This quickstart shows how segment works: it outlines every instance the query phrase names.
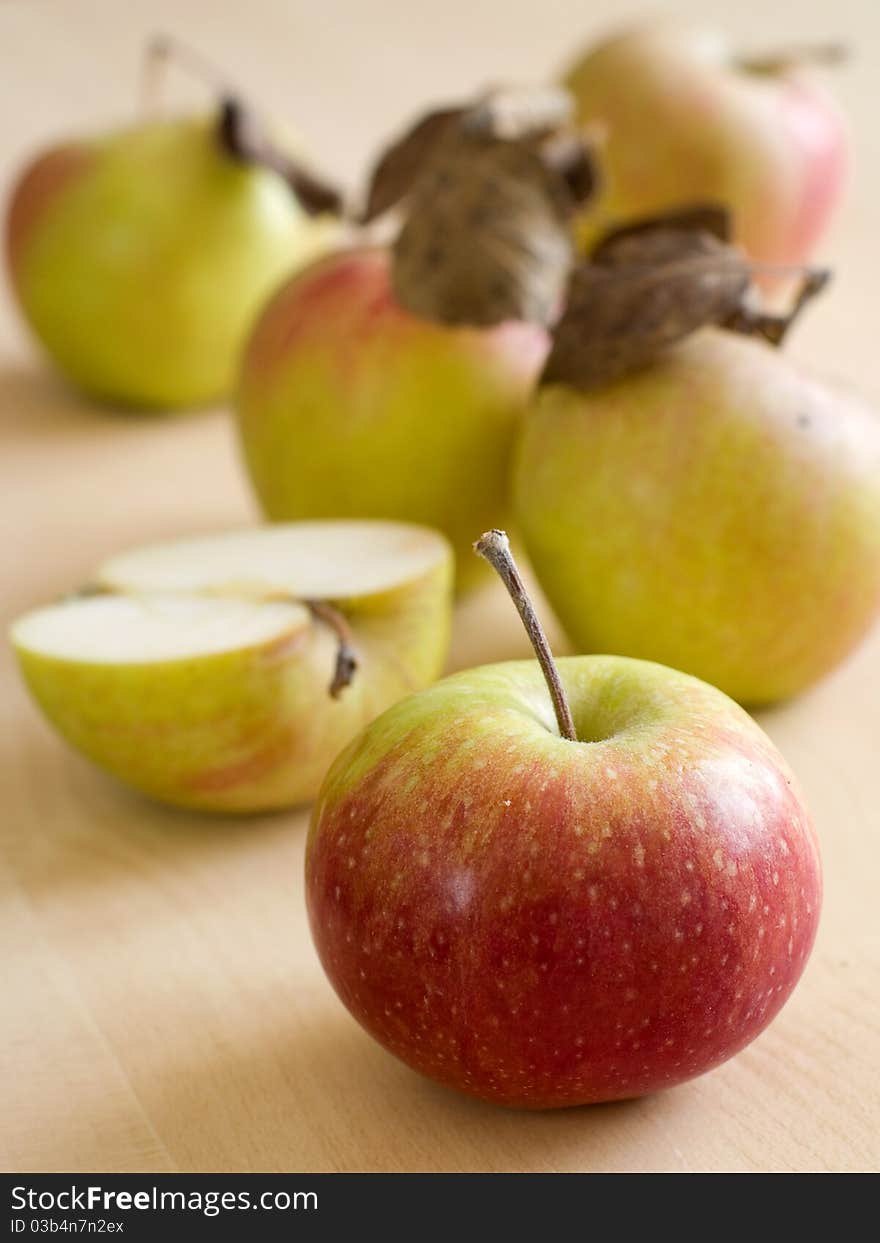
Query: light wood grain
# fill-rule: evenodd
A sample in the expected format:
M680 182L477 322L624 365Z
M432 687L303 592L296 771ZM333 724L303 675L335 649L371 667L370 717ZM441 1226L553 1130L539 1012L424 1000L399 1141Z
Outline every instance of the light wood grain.
M0 1161L11 1170L858 1170L876 1168L880 1154L880 931L876 884L880 865L880 635L812 693L761 718L805 784L822 835L827 897L817 949L798 992L769 1031L725 1068L679 1089L635 1103L541 1115L521 1115L463 1100L407 1071L363 1034L332 995L310 946L303 909L301 875L306 813L223 821L168 811L128 794L63 747L30 705L5 647L0 652L0 1062L3 1074ZM354 177L378 138L426 100L456 94L492 78L535 78L557 65L581 38L620 16L621 4L450 0L432 6L389 0L220 5L207 0L154 3L150 28L172 29L232 68L277 113L298 119L329 167ZM228 526L254 518L224 411L173 419L131 418L96 410L67 392L38 359L5 298L0 308L0 545L3 621L83 579L100 556L142 539ZM876 123L876 53L880 11L869 0L803 1L794 20L765 2L678 4L724 22L749 46L831 35L849 40L857 56L838 84L853 116L859 176L828 252L841 268L836 290L802 327L794 351L878 394L875 298L880 210L880 140ZM147 27L141 8L107 0L6 0L0 6L0 150L5 178L36 144L123 117L134 108L136 53ZM459 610L452 666L526 652L514 615L492 589Z

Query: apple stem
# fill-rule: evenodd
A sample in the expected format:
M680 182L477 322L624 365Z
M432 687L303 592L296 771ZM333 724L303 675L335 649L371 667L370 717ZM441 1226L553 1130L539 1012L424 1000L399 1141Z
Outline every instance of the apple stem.
M144 64L142 98L144 111L151 113L157 110L161 83L168 63L177 64L220 96L221 108L217 132L218 141L229 156L241 163L261 166L272 170L286 181L308 215L325 213L342 214L343 196L336 187L313 173L300 162L275 146L259 121L255 110L245 102L223 73L207 59L188 45L163 34L152 39L148 45Z
M329 687L329 693L334 699L338 698L343 690L350 685L359 663L354 646L354 637L346 619L340 611L325 601L317 600L305 600L304 604L309 610L314 618L328 626L337 638L337 652L333 678Z
M61 603L104 595L113 594L112 589L100 583L87 583L77 588L65 593L58 599Z
M816 285L817 290L826 284L831 275L831 270L807 264L793 264L775 263L757 260L749 260L749 269L753 274L786 277L800 276L805 280Z
M831 270L806 266L788 266L756 263L750 266L753 273L797 275L801 276L801 285L794 296L788 309L780 312L764 311L745 302L723 325L729 329L751 335L759 335L775 346L780 346L793 325L809 302L826 287L831 277Z
M175 63L213 90L224 96L232 94L232 86L219 69L193 48L169 36L163 34L155 36L149 41L144 58L142 82L142 99L144 111L150 113L157 110L163 81L169 64Z
M765 54L736 56L734 64L737 68L746 73L761 75L775 76L805 64L816 64L826 66L836 66L847 62L850 54L848 49L843 43L829 42L816 44L796 44Z
M336 187L313 173L300 162L274 145L258 121L252 109L235 96L227 95L223 100L217 136L228 155L242 163L260 166L271 170L283 178L296 195L303 209L311 216L326 213L340 215L343 210L343 196Z
M514 559L506 532L497 528L483 534L474 545L474 550L490 564L502 580L518 611L534 649L549 690L559 730L561 736L571 741L578 740L569 704L544 631L532 604Z

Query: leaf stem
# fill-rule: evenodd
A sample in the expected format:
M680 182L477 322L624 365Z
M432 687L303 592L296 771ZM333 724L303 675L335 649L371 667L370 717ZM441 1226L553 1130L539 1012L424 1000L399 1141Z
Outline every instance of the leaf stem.
M149 40L144 57L142 84L142 103L145 113L155 112L160 102L161 88L169 65L174 64L221 96L233 95L233 88L220 69L192 47L168 35L159 34Z
M833 42L812 44L795 44L764 54L735 56L734 64L740 71L761 76L775 76L804 65L816 65L836 67L847 62L850 57L850 50L845 44Z
M169 65L176 65L215 92L221 100L217 136L223 150L240 163L259 165L275 172L287 182L308 215L328 214L341 215L343 207L343 196L339 190L275 144L257 114L213 63L190 45L165 35L158 35L149 42L145 56L142 85L142 103L144 111L149 114L158 110L162 81Z

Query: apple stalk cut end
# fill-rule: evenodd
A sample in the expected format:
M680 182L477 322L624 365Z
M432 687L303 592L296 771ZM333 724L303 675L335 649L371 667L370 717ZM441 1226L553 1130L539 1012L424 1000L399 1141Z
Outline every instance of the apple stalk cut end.
M535 611L515 562L506 531L493 529L483 534L474 544L474 550L490 564L502 580L519 613L534 649L549 689L560 735L570 741L578 741L570 707L543 628Z
M337 652L333 678L329 687L329 695L336 700L346 687L350 685L359 662L356 654L353 635L350 626L342 613L324 601L310 600L305 603L315 620L327 624L337 637Z
M221 147L230 157L243 164L259 165L275 172L285 180L308 215L342 215L344 203L341 191L275 145L255 111L230 83L225 74L196 49L168 35L160 34L151 39L146 47L142 84L142 100L145 113L154 113L160 95L161 79L169 65L174 64L218 94L220 103L217 137Z
M813 65L834 68L847 64L851 58L850 48L845 43L832 41L818 44L796 44L769 52L758 54L739 54L734 59L734 66L743 73L759 76L777 77L790 71Z

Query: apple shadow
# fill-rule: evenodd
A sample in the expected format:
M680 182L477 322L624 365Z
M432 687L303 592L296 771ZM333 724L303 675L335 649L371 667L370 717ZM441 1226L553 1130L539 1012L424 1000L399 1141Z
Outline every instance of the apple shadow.
M872 680L880 648L880 628L875 627L840 663L817 681L787 699L768 704L754 706L744 705L754 719L783 748L810 733L810 721L833 718L841 701L857 700L865 695L865 678Z
M42 438L51 438L53 443L58 435L67 433L81 439L84 427L91 425L99 430L113 424L147 422L172 424L180 419L210 415L217 405L175 410L167 410L126 405L86 394L68 382L48 362L35 355L33 359L0 363L0 435L13 434L23 426Z
M11 807L0 823L0 849L33 902L47 905L83 891L76 899L86 905L101 904L118 892L154 885L160 893L168 877L182 879L217 869L246 867L249 855L301 850L310 810L306 806L252 814L222 814L179 809L150 799L113 778L65 743L44 719L29 696L8 647L0 653L0 718L8 727L0 731L0 787L14 793L22 808L18 816ZM24 816L30 828L22 832ZM27 728L16 727L26 719Z
M205 1064L183 1070L189 1091L197 1093L200 1109L186 1122L188 1150L197 1152L206 1121L215 1137L223 1132L230 1170L245 1156L254 1170L321 1172L505 1172L565 1169L590 1169L598 1162L598 1149L610 1143L609 1129L619 1135L633 1124L639 1101L557 1111L532 1112L499 1108L459 1094L422 1077L379 1047L331 997L314 1023L288 1039L280 1028ZM213 1085L232 1083L244 1109L231 1114L218 1108ZM159 1112L152 1118L160 1135L172 1119ZM496 1157L498 1153L516 1153L514 1159ZM201 1078L194 1084L193 1069Z
M423 1078L386 1053L351 1019L327 989L313 998L294 1029L289 1018L296 1001L296 979L291 979L289 995L279 991L255 1005L253 996L242 997L242 1014L251 1015L236 1024L234 1037L218 1033L210 1015L182 1002L173 1030L153 1025L150 1050L118 1049L119 1060L164 1161L160 1167L190 1172L586 1172L622 1168L619 1155L630 1148L634 1137L668 1108L669 1093L639 1100L540 1112L505 1109L468 1098ZM97 1082L55 1130L53 1160L59 1168L108 1169L108 1153L129 1153L133 1121L129 1095L102 1092ZM84 1111L101 1135L92 1156L71 1149L76 1126ZM634 1152L631 1168L641 1168Z
M130 792L72 753L58 766L37 812L41 832L23 838L9 825L5 852L34 909L49 913L55 937L72 926L91 939L116 926L122 939L101 958L100 980L92 994L90 954L71 959L95 1018L128 1082L174 1164L189 1170L460 1170L592 1168L611 1135L627 1132L634 1109L646 1109L645 1102L538 1113L500 1109L457 1095L406 1068L365 1034L334 997L309 949L301 880L307 810L243 818L207 816L164 807ZM130 1095L85 1077L75 1086L76 1108L52 1117L55 1168L105 1169L110 1152L129 1153L133 1122ZM253 940L255 955L245 976L238 957L225 966L221 1009L208 984L224 951L224 933L206 958L203 938L214 897L229 904L225 921L232 939ZM256 926L268 920L277 931L281 952L261 952ZM180 960L170 974L161 970L162 955L179 935ZM240 989L240 1008L229 1017L229 976ZM95 1139L91 1166L82 1142L83 1118ZM60 1080L48 1097L66 1097L71 1087ZM74 822L63 813L71 799L82 809ZM493 1162L494 1151L517 1154L503 1166ZM86 909L100 912L83 925L75 912ZM124 995L124 1018L117 1015L116 1004Z
M169 411L127 407L93 399L65 383L64 378L35 362L0 362L0 441L17 457L37 453L59 458L72 451L86 456L110 438L118 439L120 446L154 439L187 429L194 430L224 418L228 412L221 405Z
M87 422L96 415L101 416L101 407L96 407L82 394L68 385L48 364L43 365L38 357L31 360L0 361L0 430L5 435L17 430L22 423L28 429L36 426L44 435L57 427L63 430L79 417ZM110 411L104 411L102 416L110 418Z
M12 827L0 832L0 843L16 869L30 897L37 903L52 902L73 890L84 892L86 902L100 901L101 892L112 894L142 884L162 886L167 876L183 879L211 868L220 855L224 870L245 863L253 852L300 850L310 811L305 807L249 815L221 814L183 810L157 803L131 790L65 747L65 754L54 757L52 780L43 791L36 775L28 784L41 831L22 837ZM5 771L20 768L18 754L4 750L0 755L0 784ZM75 803L80 813L73 819L64 810ZM62 746L52 734L45 745ZM59 784L65 789L59 798Z

